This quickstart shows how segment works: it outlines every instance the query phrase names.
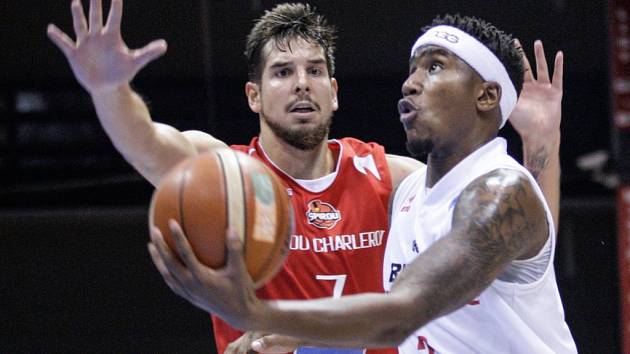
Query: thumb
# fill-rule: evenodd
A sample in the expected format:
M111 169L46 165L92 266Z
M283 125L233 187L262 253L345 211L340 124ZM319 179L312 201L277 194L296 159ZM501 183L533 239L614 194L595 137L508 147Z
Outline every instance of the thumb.
M159 39L152 42L140 49L134 50L132 53L133 59L136 66L137 70L139 70L152 61L163 55L167 49L167 43L164 39Z
M260 338L252 342L251 346L254 351L261 353L267 353L271 354L292 352L296 350L299 346L299 342L296 338L285 336L272 334Z
M49 24L47 28L47 34L50 39L64 54L69 59L71 52L75 49L76 45L69 37L56 26L53 24Z

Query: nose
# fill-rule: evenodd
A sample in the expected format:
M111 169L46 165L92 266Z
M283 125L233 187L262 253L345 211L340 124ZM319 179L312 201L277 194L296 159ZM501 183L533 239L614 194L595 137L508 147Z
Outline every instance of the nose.
M409 75L407 79L405 81L402 86L402 93L403 97L406 97L412 95L417 95L420 91L420 84L414 79L414 75Z
M296 94L297 93L302 93L309 92L310 90L310 85L308 75L306 71L304 70L299 70L296 76L295 89Z

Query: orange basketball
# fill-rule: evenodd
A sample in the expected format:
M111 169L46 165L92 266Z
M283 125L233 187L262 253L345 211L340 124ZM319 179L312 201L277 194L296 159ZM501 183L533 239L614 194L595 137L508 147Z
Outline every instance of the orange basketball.
M256 286L260 286L270 279L279 269L287 254L289 237L293 227L292 212L285 187L270 169L261 162L245 154L226 148L211 151L188 159L180 163L165 177L152 197L149 213L149 224L157 226L162 233L167 244L174 250L175 246L168 225L168 220L173 219L179 222L199 261L212 268L218 268L224 265L226 248L225 242L226 228L231 227L241 235L244 246L244 257L248 271Z

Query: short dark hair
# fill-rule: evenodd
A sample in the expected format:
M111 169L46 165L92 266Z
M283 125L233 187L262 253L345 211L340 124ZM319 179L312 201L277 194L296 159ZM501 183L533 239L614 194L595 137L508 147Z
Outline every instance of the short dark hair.
M524 68L521 54L514 44L514 40L511 34L507 34L490 23L484 20L474 17L447 14L443 16L437 16L430 25L423 28L424 32L435 26L446 25L457 28L467 33L475 38L492 51L503 64L514 86L518 95L522 89Z
M317 14L309 4L293 3L284 3L276 6L271 10L266 11L256 22L247 39L245 54L248 64L248 76L250 81L260 81L263 63L262 50L267 42L273 40L276 47L280 50L290 50L289 41L299 37L310 43L317 44L323 48L329 75L333 77L335 68L334 61L334 42L336 38L334 26L328 25L326 19L321 15Z

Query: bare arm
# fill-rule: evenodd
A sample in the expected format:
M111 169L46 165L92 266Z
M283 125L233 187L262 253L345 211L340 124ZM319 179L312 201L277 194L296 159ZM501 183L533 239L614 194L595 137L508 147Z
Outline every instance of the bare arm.
M545 242L548 234L547 224L542 205L527 178L514 170L497 170L475 180L462 193L455 208L451 231L414 260L399 276L390 294L362 294L343 297L339 299L323 299L308 301L261 301L256 298L241 256L242 245L237 235L230 233L228 239L228 266L218 272L207 268L197 261L180 229L174 222L171 226L177 243L177 254L183 262L178 261L164 243L158 230L153 230L149 250L155 263L169 286L177 293L204 310L218 314L236 327L266 331L302 338L313 343L352 347L372 347L396 345L417 329L431 320L457 309L475 297L493 281L510 261L532 257Z
M138 71L150 62L163 55L166 50L166 43L162 40L154 41L140 49L134 50L128 49L121 37L120 26L122 15L122 0L113 0L107 21L103 26L101 0L90 0L89 18L86 20L80 0L73 0L71 7L76 41L71 39L54 25L48 25L48 36L62 51L66 57L77 80L90 93L100 122L116 148L142 175L155 185L159 183L162 176L179 161L198 152L201 147L226 145L209 135L191 134L183 134L174 128L163 124L153 123L148 108L139 95L132 90L129 84Z
M523 163L533 175L541 188L550 209L554 222L554 227L557 232L559 221L561 191L560 190L561 170L559 153L560 141L560 133L559 132L548 140L542 141L535 137L523 138Z
M536 179L544 194L551 211L556 229L558 226L560 198L560 159L559 155L560 139L561 107L563 88L563 55L561 51L556 54L552 79L550 79L542 42L536 41L534 45L537 72L535 78L530 64L521 47L520 43L516 41L516 45L523 54L524 70L524 84L516 106L509 119L512 125L522 138L523 144L523 163Z
M138 94L132 91L128 84L112 90L102 91L92 94L92 99L102 126L116 148L130 164L155 186L159 184L163 176L177 163L186 158L206 150L211 146L218 147L227 145L205 133L197 132L181 132L171 126L153 122L145 104Z

